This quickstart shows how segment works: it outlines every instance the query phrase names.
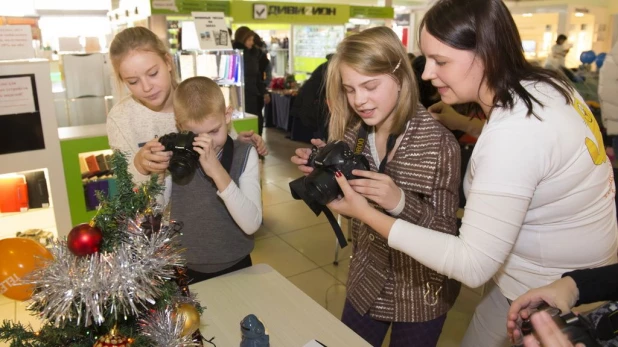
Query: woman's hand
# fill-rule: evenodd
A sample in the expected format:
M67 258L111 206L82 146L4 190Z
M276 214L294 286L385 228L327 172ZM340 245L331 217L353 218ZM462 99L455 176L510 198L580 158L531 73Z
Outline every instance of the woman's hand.
M295 155L291 159L292 163L296 164L301 172L306 175L307 175L313 171L313 167L307 166L308 160L311 153L311 148L299 148L295 150ZM315 146L319 148L325 147L326 143L319 139L312 139L311 144Z
M169 165L169 161L172 155L172 151L164 151L165 147L155 138L146 143L137 153L134 158L134 164L139 173L144 175L148 175L152 173L161 174L165 172Z
M262 156L266 156L269 152L262 137L254 132L253 129L249 131L244 131L239 133L237 139L243 142L252 144L256 149L257 153Z
M387 210L393 210L400 202L402 191L389 176L385 174L362 170L353 170L352 174L360 178L348 181L353 190Z
M366 211L372 208L364 197L358 193L354 191L345 177L339 170L336 174L336 179L344 195L339 199L335 199L326 206L335 213L362 220L361 216L366 215Z
M535 335L531 334L526 336L523 341L525 347L535 347L539 346L548 347L573 347L572 342L567 337L559 328L547 312L542 311L533 315L530 319L535 331ZM574 347L585 347L583 344L579 343ZM541 340L537 341L537 336Z
M530 290L512 302L511 306L507 315L507 333L513 342L521 339L521 333L519 327L522 320L529 318L534 309L545 303L550 306L560 309L563 313L570 312L571 308L575 305L579 297L579 292L575 282L570 276L566 276L548 285L538 288Z

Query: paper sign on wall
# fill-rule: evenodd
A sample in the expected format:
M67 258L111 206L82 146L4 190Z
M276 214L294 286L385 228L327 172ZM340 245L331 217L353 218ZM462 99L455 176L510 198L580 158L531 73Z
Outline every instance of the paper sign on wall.
M0 76L0 154L14 153L41 149L45 149L45 144L42 127L42 123L38 101L35 78L34 74L26 74L24 75L8 75Z
M35 105L34 96L31 79L28 75L22 77L4 78L0 78L0 116L14 114L32 113L37 111Z
M0 60L25 59L30 59L35 57L35 55L32 43L32 28L28 25L4 25L0 27Z
M231 37L229 37L229 32L225 20L225 16L223 12L191 12L194 19L197 35L201 49L205 50L212 49L220 49L231 48Z

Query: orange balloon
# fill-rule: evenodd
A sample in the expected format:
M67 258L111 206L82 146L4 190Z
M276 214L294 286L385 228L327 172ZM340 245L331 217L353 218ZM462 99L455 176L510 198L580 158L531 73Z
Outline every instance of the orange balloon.
M25 238L10 238L0 240L0 294L12 299L22 301L29 299L33 293L33 285L20 284L22 278L36 269L42 266L44 258L52 261L53 257L49 250L34 240Z

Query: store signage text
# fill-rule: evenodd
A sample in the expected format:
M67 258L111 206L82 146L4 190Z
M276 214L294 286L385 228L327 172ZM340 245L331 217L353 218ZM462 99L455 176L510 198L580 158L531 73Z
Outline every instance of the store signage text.
M337 7L331 7L306 6L274 5L254 4L254 19L266 19L268 14L270 16L291 15L318 16L337 16Z

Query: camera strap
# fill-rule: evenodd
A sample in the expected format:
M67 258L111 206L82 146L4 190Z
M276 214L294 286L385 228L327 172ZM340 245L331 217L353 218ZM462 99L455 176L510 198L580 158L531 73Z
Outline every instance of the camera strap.
M327 206L321 205L314 201L308 196L304 187L304 176L289 183L290 190L294 199L302 199L317 217L323 212L329 222L335 234L339 244L342 249L347 246L347 242L340 225L338 223L337 219Z
M220 161L222 165L225 169L228 174L230 173L231 168L233 160L234 152L234 142L232 138L228 135L222 151Z
M362 154L368 137L367 125L363 123L360 127L359 130L354 153L358 155ZM387 141L387 145L386 152L384 157L380 163L378 169L378 173L384 173L388 158L390 153L393 149L396 143L397 136L393 134L389 134Z

